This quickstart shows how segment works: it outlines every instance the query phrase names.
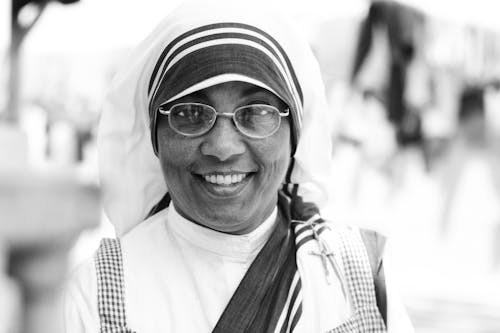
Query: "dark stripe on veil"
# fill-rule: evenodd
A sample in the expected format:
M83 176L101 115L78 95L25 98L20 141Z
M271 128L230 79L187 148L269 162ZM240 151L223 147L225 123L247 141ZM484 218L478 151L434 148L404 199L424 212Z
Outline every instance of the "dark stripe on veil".
M176 38L165 47L156 63L155 67L151 76L148 88L148 93L150 93L153 86L154 80L158 74L161 65L164 59L172 48L181 41L186 38L200 32L221 28L240 28L249 30L260 34L270 40L279 51L284 59L289 70L291 77L299 95L300 101L303 104L303 93L295 72L290 60L281 45L271 36L264 31L247 24L229 22L225 23L220 23L207 25L190 30Z

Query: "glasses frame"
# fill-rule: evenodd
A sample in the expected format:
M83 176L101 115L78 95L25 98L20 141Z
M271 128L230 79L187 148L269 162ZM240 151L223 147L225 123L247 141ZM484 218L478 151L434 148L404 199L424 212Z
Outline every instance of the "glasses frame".
M250 104L238 107L232 112L219 112L213 107L207 104L201 103L197 103L194 102L190 103L177 103L173 105L168 109L165 109L165 105L159 105L158 112L163 115L167 115L169 123L170 128L179 134L188 137L196 137L201 136L207 133L212 129L216 122L219 116L232 118L233 123L240 133L247 137L254 139L263 139L268 137L272 135L277 132L281 125L281 118L289 116L290 112L290 108L286 108L284 111L280 111L277 107L267 104L260 103L254 104ZM277 111L279 116L278 120L278 124L274 130L270 133L264 136L255 136L244 132L239 126L236 120L236 114L238 110L246 108L252 106L262 106L269 107ZM195 105L207 107L208 109L212 110L215 115L215 119L212 121L210 126L205 130L200 133L192 134L187 134L182 132L177 129L172 125L171 120L170 114L172 109L183 105Z

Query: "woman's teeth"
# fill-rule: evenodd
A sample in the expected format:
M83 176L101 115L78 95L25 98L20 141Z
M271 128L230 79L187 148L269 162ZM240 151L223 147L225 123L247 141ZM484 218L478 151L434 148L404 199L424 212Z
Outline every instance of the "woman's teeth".
M244 174L233 174L231 175L206 175L202 177L207 181L207 182L219 185L231 185L237 183L239 183L248 175Z

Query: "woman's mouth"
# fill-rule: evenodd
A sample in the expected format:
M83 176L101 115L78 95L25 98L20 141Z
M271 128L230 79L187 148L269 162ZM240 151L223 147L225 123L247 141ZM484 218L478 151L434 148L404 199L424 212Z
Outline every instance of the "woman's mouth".
M240 183L246 178L247 174L243 173L239 173L235 174L208 174L203 176L206 182L219 185L228 186Z
M207 191L209 195L220 198L221 197L227 198L231 197L235 197L240 195L252 178L254 173L235 172L233 173L211 173L207 174L199 175L198 174L196 178L200 180L202 187Z

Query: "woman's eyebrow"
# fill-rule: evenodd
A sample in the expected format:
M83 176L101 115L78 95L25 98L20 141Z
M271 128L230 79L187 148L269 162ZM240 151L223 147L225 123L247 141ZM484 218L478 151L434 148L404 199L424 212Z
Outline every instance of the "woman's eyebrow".
M281 98L277 96L273 93L268 90L258 86L252 86L243 90L243 91L242 95L248 98L251 98L262 99L262 102L266 101L271 104L277 103L281 105L282 103L285 107L287 105L286 104Z
M207 98L207 94L203 91L196 91L194 92L179 98L163 104L164 107L168 108L178 103L183 103L188 102L194 100L198 102L206 101L208 97Z
M199 90L185 96L184 98L188 98L203 99L207 99L208 97L205 91L201 90Z
M253 95L259 93L269 93L271 92L267 92L269 91L258 86L253 86L253 85L243 90L243 95Z

